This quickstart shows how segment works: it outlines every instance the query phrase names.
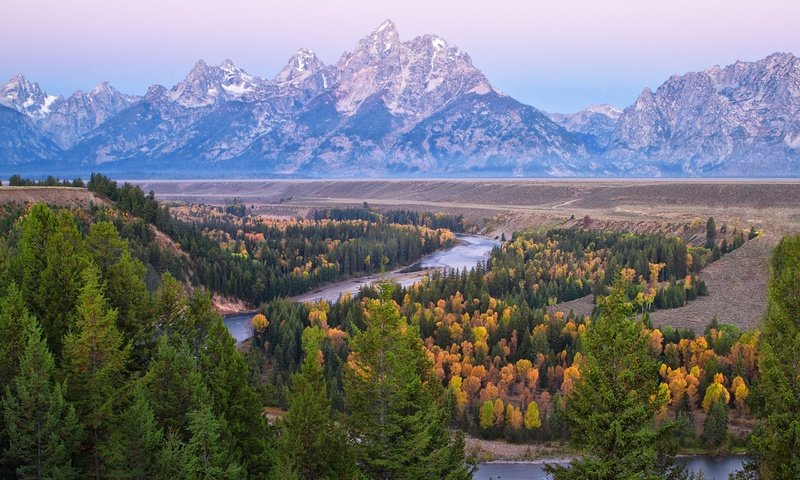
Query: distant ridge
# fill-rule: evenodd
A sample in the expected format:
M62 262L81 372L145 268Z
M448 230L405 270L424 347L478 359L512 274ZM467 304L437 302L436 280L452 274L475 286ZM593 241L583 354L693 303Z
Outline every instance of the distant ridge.
M311 49L300 49L271 80L250 75L228 60L217 66L199 60L183 80L170 88L154 84L142 97L123 94L105 82L88 92L77 92L66 98L49 95L20 74L0 87L0 168L0 173L55 174L70 176L95 170L132 178L285 177L289 178L438 177L595 177L640 176L779 177L800 175L800 62L792 53L779 53L755 62L742 62L672 77L653 92L646 88L634 104L622 110L608 105L594 105L574 114L549 114L517 101L495 88L464 52L437 35L424 35L403 42L393 22L386 20L331 66L323 63Z

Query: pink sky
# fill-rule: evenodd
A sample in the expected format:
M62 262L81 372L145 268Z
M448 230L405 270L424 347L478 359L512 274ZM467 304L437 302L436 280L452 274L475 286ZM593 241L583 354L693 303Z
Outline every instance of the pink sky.
M124 92L140 94L153 82L170 86L182 79L198 58L216 65L227 57L252 74L271 78L299 47L313 48L326 63L332 63L386 18L394 20L404 41L423 33L436 33L468 52L494 85L522 101L549 111L573 111L591 103L610 103L623 107L633 102L644 87L656 87L670 75L740 60L756 60L778 50L800 54L800 1L794 0L582 0L406 1L364 0L345 2L306 0L274 1L238 0L218 1L196 0L29 0L8 2L0 10L4 19L0 34L0 82L21 72L51 93L67 95L77 89L89 89L105 79Z

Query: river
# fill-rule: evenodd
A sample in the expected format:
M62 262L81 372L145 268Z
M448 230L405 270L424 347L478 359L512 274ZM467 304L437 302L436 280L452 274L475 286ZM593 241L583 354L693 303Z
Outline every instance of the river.
M376 275L347 280L324 286L306 294L291 298L296 301L312 302L324 299L334 303L344 293L355 294L364 286L382 279L392 280L406 287L417 282L432 270L448 268L460 269L473 267L480 261L485 261L494 247L500 244L498 240L472 235L458 235L458 244L450 249L435 252L422 258L413 268L401 268L382 275ZM539 480L551 478L544 473L541 463L521 462L511 463L505 462L479 464L479 468L474 477L475 480ZM728 475L741 467L746 458L739 456L721 456L717 457L691 456L678 459L693 472L703 471L706 480L728 480ZM238 343L247 339L251 334L250 320L254 313L227 316L224 322Z
M530 462L493 462L478 464L478 470L474 476L474 480L543 480L552 478L544 473L543 464ZM747 458L742 456L689 456L678 458L678 462L685 465L690 472L696 473L703 472L705 480L728 480L730 474L741 468Z
M457 234L457 244L449 249L437 251L424 257L411 267L404 267L382 274L368 276L345 280L320 287L310 292L290 298L290 300L301 302L314 302L325 299L329 302L336 302L340 296L346 293L355 294L363 287L384 279L399 283L404 287L409 286L419 281L432 270L473 268L478 262L487 260L492 249L500 244L499 240L473 235ZM247 339L251 334L249 322L254 313L239 314L225 317L225 323L234 338L239 342Z

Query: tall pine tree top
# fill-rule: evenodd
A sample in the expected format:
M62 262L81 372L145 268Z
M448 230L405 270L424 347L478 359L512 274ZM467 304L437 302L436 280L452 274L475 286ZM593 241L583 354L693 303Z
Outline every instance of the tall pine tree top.
M348 422L352 437L358 439L355 446L359 468L370 478L395 479L409 479L430 478L455 479L472 478L464 461L463 442L459 439L453 441L448 434L449 411L446 405L443 388L435 376L417 331L409 326L393 300L391 287L383 285L380 299L370 301L366 329L354 336L351 342L351 355L345 375L345 389L347 408L350 414Z
M586 456L574 460L568 468L558 466L549 468L557 480L582 479L613 480L627 478L654 480L677 477L683 473L680 469L673 468L665 437L666 429L654 427L654 416L667 400L658 394L658 363L651 357L646 337L641 335L642 325L636 322L625 292L627 284L621 274L608 295L599 302L600 315L588 327L584 338L585 362L577 388L566 400L572 443L588 452Z

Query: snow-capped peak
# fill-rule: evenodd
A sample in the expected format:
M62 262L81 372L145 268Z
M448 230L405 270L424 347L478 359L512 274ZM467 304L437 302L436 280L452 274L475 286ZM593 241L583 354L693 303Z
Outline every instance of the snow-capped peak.
M594 113L604 115L614 120L618 119L622 114L622 110L615 107L609 104L596 104L590 105L583 110L588 113Z
M386 19L385 21L378 26L375 30L376 33L382 32L387 30L396 32L396 27L394 23L391 19Z
M389 52L400 43L399 34L395 25L392 21L387 19L380 25L367 37L360 42L360 47L368 49L371 54L382 56Z
M435 51L439 51L445 49L448 45L446 41L442 38L438 36L434 35L432 36L431 37L431 43Z
M200 107L210 105L220 100L227 100L239 98L252 92L262 83L259 79L236 67L232 61L228 59L218 66L209 66L202 58L195 65L184 80L169 91L169 98L186 107Z
M19 74L0 87L0 104L12 108L33 118L40 118L48 116L57 103L63 102L63 97L59 96L49 95L43 91L38 84L30 82L27 78Z
M274 79L275 83L282 84L299 81L309 77L324 69L325 65L319 60L314 51L304 48L300 48L289 60L284 68L278 73Z

